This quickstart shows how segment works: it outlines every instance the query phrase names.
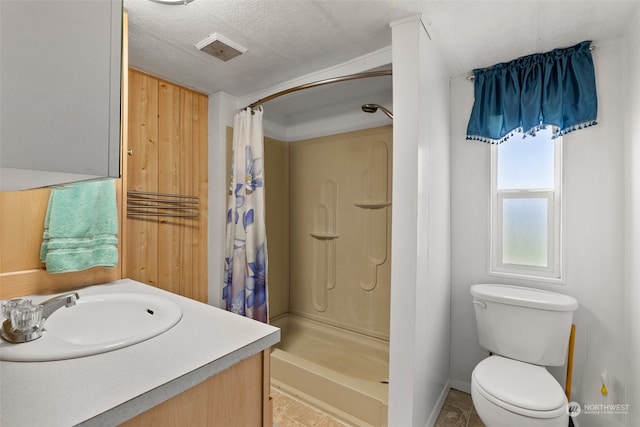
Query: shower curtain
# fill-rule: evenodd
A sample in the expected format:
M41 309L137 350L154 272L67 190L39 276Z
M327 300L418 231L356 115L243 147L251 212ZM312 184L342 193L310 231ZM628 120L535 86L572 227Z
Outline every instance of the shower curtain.
M223 298L227 310L266 323L268 322L267 297L267 248L265 222L265 214L263 153L264 149L262 119L262 107L254 110L248 108L237 113L234 119L233 143L231 173L228 201Z

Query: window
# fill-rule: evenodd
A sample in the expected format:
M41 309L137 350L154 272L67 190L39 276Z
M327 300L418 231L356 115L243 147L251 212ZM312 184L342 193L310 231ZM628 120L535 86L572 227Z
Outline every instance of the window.
M492 202L491 221L491 273L527 276L559 280L561 276L561 138L551 140L551 129L542 129L534 137L530 136L514 135L508 142L492 147L491 166L491 198Z

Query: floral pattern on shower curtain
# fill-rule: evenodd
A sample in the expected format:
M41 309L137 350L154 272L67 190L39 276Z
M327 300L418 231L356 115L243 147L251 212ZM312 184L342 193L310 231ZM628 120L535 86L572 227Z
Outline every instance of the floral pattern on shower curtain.
M265 221L264 174L264 147L262 121L262 107L255 110L248 108L236 114L234 124L231 175L228 199L223 298L227 310L266 323L268 322L267 297L267 249Z

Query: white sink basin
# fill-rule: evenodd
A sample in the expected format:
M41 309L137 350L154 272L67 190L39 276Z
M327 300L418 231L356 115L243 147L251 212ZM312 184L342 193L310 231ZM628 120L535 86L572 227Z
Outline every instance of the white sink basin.
M13 361L47 361L68 359L93 355L115 350L132 345L156 336L166 331L178 323L182 316L182 309L171 300L149 294L120 293L110 294L80 296L75 306L57 309L45 322L43 336L27 343L13 344L0 340L0 360Z

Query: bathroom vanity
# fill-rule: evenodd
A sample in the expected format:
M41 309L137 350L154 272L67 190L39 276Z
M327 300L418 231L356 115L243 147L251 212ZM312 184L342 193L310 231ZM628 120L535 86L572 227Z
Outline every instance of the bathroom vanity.
M117 425L136 426L193 426L210 425L233 426L271 426L271 406L269 396L269 348L280 340L280 329L128 279L77 289L80 298L94 295L131 293L160 296L178 304L183 312L181 320L169 330L152 338L124 348L90 356L63 360L39 362L16 362L0 361L0 426L70 426L74 425L93 426Z

